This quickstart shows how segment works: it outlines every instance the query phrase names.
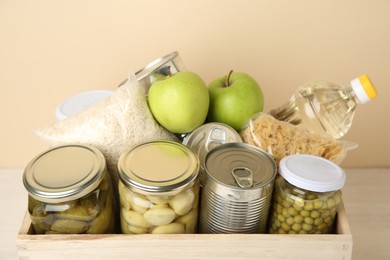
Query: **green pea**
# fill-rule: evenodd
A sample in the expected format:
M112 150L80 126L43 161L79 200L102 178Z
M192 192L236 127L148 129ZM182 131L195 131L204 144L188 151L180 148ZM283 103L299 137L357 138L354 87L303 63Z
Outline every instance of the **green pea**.
M291 205L292 204L293 204L295 200L289 197L286 197L285 200L287 203Z
M310 215L310 211L306 210L301 210L300 215L304 217L309 217Z
M291 226L293 223L294 225L294 218L293 217L289 217L286 219L286 223Z
M282 215L286 218L290 216L290 215L287 208L283 208L282 213Z
M296 211L300 211L304 208L303 207L297 204L294 204L293 207Z
M291 228L285 221L283 224L282 222L281 228L286 231L288 231L286 232L290 231Z
M290 206L292 203L286 200L285 199L282 203L282 206L286 208L290 207Z
M314 224L317 226L321 225L324 221L323 218L319 217L314 220Z
M324 203L322 203L324 202L320 200L316 200L317 201L314 201L313 205L315 210L316 209L321 209L322 208Z
M308 232L310 232L313 228L313 226L309 224L305 223L303 224L302 225L302 229Z
M291 228L292 228L292 230L299 232L301 230L302 226L302 225L298 223L294 223Z
M313 194L308 194L307 196L307 200L313 200L317 199L317 195Z
M332 220L331 216L328 216L324 218L324 223L328 223L332 222Z
M283 215L279 214L277 217L278 221L283 222L285 221L285 217Z
M304 219L303 218L301 215L298 215L294 216L294 222L299 224L303 222Z
M321 216L320 212L319 212L315 210L314 210L310 212L310 217L312 217L314 219L319 218Z
M321 223L323 224L318 225L317 229L321 231L322 232L324 232L327 228L327 224L325 223Z
M327 207L330 209L336 206L336 202L333 198L329 198L331 199L328 199L327 203Z
M308 224L312 225L314 222L313 218L307 217L305 217L304 220L305 223Z
M288 207L288 211L289 215L290 215L294 216L298 214L298 212L294 207L290 207L289 209Z
M321 215L321 217L325 218L330 216L330 211L328 210L324 210Z
M312 202L306 202L304 206L304 209L310 211L311 209L312 211L314 207Z

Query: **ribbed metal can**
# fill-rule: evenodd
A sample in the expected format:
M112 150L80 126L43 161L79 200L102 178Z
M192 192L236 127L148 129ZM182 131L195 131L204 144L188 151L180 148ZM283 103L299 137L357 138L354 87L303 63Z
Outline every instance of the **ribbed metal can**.
M227 143L217 146L207 154L204 165L206 175L202 190L201 207L199 229L200 233L265 233L272 194L277 168L274 159L267 153L254 146L243 143Z

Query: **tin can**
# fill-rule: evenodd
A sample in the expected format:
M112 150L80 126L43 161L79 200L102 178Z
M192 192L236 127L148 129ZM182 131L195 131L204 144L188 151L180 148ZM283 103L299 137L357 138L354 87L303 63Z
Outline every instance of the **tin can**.
M274 181L276 174L276 163L270 155L254 146L242 143L227 143L218 146L208 153L205 159L205 172L207 175L202 190L200 221L200 233L264 233L266 229L267 221L271 200Z
M115 228L115 216L112 189L106 167L105 159L100 151L90 146L74 145L67 145L53 148L42 153L33 159L24 170L23 179L24 186L28 192L28 210L31 217L32 224L35 234L77 234L86 233L90 234L113 233Z
M196 155L188 148L182 144L177 142L162 140L158 140L139 144L121 156L118 163L119 175L120 180L118 184L121 212L120 216L122 233L130 234L193 233L197 232L199 195L199 184L198 179L199 165L199 161Z
M137 80L141 86L145 89L146 93L147 93L151 85L157 80L170 74L172 75L178 72L182 71L186 71L186 68L180 57L179 53L176 51L174 51L156 59L151 62L141 69L135 73ZM124 80L119 86L123 85L128 80Z
M206 155L214 148L221 144L227 143L231 143L235 142L242 143L242 140L239 134L231 127L225 124L216 122L210 122L212 123L207 123L197 128L191 133L185 136L182 143L191 149L198 156L200 163L200 170L199 175L200 183L201 187L206 175L204 172L204 163Z
M341 201L341 193L340 189L344 186L346 178L345 172L336 164L324 158L317 156L304 154L288 155L281 160L279 165L280 176L276 179L273 203L270 216L269 229L269 233L276 234L325 234L332 233L337 209Z

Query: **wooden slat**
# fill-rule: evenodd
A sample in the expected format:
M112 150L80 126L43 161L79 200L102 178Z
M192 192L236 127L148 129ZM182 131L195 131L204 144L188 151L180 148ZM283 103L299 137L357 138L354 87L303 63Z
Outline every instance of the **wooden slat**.
M20 258L37 259L68 259L76 256L82 259L120 259L124 258L131 259L251 259L304 259L350 259L352 254L352 237L343 205L340 205L336 227L338 234L320 235L284 235L262 234L209 234L153 235L132 235L118 234L96 235L37 235L29 234L31 226L30 216L26 214L18 235L17 242L18 251Z

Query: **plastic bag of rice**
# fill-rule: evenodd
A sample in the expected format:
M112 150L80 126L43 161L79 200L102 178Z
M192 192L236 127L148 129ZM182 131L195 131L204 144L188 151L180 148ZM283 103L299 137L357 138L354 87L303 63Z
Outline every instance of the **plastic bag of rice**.
M49 127L37 130L36 134L53 146L68 144L82 144L94 146L102 152L106 158L108 170L110 171L115 188L118 180L117 171L117 163L121 154L128 150L132 146L141 142L150 141L160 139L166 139L178 141L176 136L159 125L151 113L148 106L144 88L139 85L134 74L130 73L129 78L126 83L115 90L111 96L62 121L60 121Z

